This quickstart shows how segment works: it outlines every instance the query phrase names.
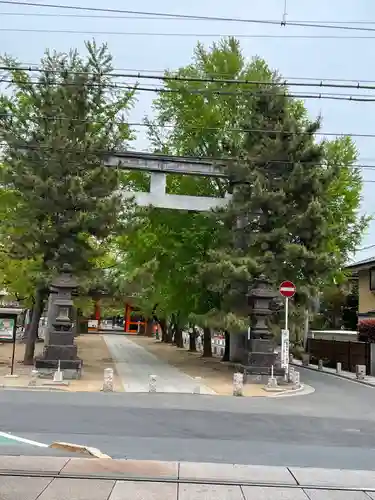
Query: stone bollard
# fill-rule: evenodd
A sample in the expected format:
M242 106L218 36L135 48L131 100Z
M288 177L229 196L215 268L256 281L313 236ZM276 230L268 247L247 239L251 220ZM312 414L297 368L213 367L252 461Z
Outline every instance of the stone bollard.
M301 355L302 361L302 365L304 366L308 366L310 362L310 357L309 353L304 353Z
M31 379L28 385L31 387L35 387L37 385L37 381L39 374L38 369L37 371L34 367L33 370L31 372Z
M194 378L195 382L195 385L193 391L194 394L200 394L201 392L201 377L196 377Z
M366 366L364 365L356 365L356 378L359 380L364 380L366 375Z
M318 361L318 369L319 371L323 371L323 361L324 360L320 359Z
M336 365L336 373L339 374L341 373L342 369L342 364L341 362L337 362Z
M242 373L236 372L238 373L234 373L233 378L233 395L236 396L243 396L243 389L244 377Z
M293 383L294 388L296 389L300 388L301 384L300 383L300 372L296 371L295 370L293 377L294 378Z
M105 392L113 392L113 384L114 372L112 368L105 368L104 371L104 377L102 391Z
M290 353L289 356L289 363L293 363L294 359L293 354Z
M294 376L295 370L293 366L290 366L288 372L288 381L292 383L293 383L294 380Z
M149 392L152 393L156 393L156 379L157 379L156 375L150 375L149 378Z

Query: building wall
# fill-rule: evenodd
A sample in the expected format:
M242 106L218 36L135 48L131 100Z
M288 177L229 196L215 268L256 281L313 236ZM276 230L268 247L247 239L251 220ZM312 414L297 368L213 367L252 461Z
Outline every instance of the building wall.
M375 311L375 293L370 291L369 272L368 270L358 271L359 302L359 314L365 314L371 311Z

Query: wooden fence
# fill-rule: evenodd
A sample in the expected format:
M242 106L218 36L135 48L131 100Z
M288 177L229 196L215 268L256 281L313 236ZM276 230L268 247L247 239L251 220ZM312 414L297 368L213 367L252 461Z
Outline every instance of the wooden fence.
M337 362L341 362L342 370L353 372L356 370L356 365L366 365L366 373L369 375L371 371L371 344L362 342L340 341L321 339L317 339L307 338L307 351L310 355L310 362L313 364L317 364L319 359L323 359L323 364L328 367L335 368Z

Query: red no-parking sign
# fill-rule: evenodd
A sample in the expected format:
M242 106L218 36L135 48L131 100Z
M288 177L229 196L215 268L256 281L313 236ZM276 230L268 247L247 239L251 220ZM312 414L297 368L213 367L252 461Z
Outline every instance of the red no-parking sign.
M296 287L294 283L290 281L285 281L280 284L279 291L281 295L287 298L290 298L294 296L296 292Z

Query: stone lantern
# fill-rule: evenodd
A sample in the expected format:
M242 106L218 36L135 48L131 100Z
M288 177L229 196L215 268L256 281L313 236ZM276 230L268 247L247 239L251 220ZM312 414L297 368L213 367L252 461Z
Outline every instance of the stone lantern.
M64 372L65 379L70 376L76 378L80 376L82 365L82 360L77 357L77 347L74 342L75 333L74 328L74 322L72 293L76 291L78 287L78 283L71 273L71 267L65 263L59 276L53 280L50 290L50 299L48 315L51 321L47 326L47 330L43 355L36 358L35 363L36 369L49 371L58 368L60 360L60 367Z
M267 324L267 320L273 313L271 305L277 295L273 289L269 280L262 274L255 282L254 286L248 291L248 303L250 307L249 318L249 327L247 360L245 360L246 372L250 374L261 375L269 375L271 371L271 366L275 367L277 355L274 351L275 346L273 339L273 335Z

